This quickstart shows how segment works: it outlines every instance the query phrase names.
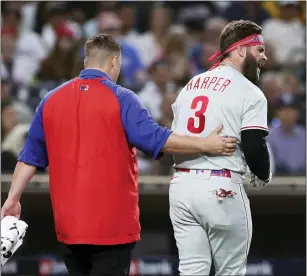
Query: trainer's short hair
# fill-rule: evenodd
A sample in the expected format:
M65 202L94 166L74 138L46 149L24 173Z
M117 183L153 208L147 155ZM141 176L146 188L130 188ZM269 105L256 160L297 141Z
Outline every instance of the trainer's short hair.
M107 34L98 34L88 39L85 44L84 49L86 58L97 58L100 56L108 56L114 54L120 54L121 52L121 47L120 45L111 35Z
M233 21L226 25L222 32L220 36L220 51L224 52L227 48L236 42L249 36L253 34L262 34L262 28L257 24L248 20L239 20L237 21ZM227 54L223 55L223 59L229 55Z

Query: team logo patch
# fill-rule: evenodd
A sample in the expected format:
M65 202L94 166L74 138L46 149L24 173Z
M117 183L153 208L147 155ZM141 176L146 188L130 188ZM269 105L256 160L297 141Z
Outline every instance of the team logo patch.
M228 191L224 189L221 188L218 190L211 191L217 196L218 201L221 202L226 198L230 198L234 197L237 193L232 191L233 190L228 190Z
M88 87L89 89L88 85L83 85L81 86L80 87L80 91L88 91Z
M228 191L224 189L220 188L218 192L217 189L215 192L218 197L224 198L228 197L232 197L238 193L236 193L230 190Z

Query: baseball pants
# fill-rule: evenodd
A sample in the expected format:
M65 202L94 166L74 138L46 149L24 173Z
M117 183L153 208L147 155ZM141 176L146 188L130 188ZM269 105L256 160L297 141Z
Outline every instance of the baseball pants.
M180 275L209 275L212 261L213 259L216 275L246 275L246 264L252 236L252 223L249 200L245 192L243 185L243 178L240 174L231 172L227 170L218 171L204 170L190 170L182 169L175 172L170 183L169 197L170 207L170 214L179 255L179 269Z
M83 244L73 245L68 245L62 244L64 247L64 259L69 275L76 276L101 276L106 275L123 276L127 276L129 275L132 251L136 243L129 243L131 244L111 245L110 246L104 245L87 245Z

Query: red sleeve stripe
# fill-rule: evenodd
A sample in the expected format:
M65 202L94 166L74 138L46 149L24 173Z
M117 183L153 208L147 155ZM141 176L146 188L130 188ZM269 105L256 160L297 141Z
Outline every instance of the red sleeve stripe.
M244 126L246 127L242 127L241 130L252 129L260 129L268 131L269 129L265 127L257 126Z

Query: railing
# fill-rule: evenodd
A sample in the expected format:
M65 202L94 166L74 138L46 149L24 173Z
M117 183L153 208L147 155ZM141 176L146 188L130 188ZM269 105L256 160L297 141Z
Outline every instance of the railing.
M246 190L248 194L263 195L302 195L306 194L306 177L273 177L271 183L263 189L256 189L249 185L249 177L246 177L244 182ZM139 176L139 189L141 194L166 194L168 191L168 185L170 180L170 176ZM49 178L47 174L45 175L35 175L32 179L27 188L25 192L40 193L49 191ZM12 175L4 174L1 177L1 192L7 192L10 186Z

